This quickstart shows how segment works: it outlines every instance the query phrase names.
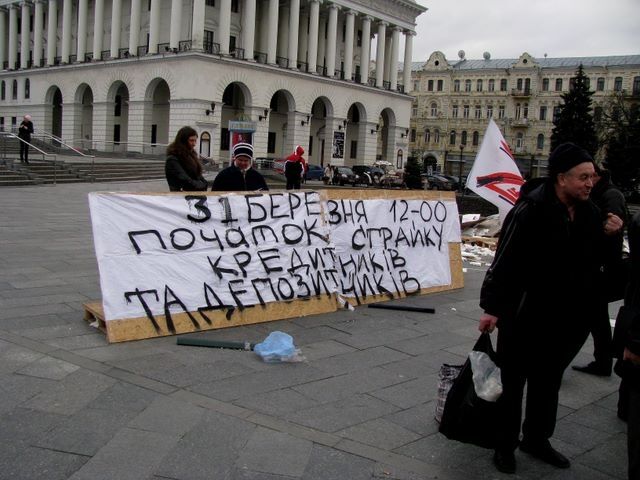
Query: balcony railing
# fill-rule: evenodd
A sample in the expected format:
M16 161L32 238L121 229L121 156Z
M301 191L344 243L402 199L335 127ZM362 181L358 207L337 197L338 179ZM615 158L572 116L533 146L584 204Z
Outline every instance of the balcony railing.
M511 122L511 127L527 127L531 124L528 118L521 118L519 119L512 119Z
M118 58L128 58L130 55L129 49L127 48L120 48L118 51Z
M107 60L111 58L111 54L110 50L105 50L101 52L101 59L103 60Z
M268 56L267 53L262 52L254 51L254 60L259 63L264 64L266 64Z
M527 97L531 96L531 90L530 88L518 89L516 88L511 90L511 94L512 96L521 97Z
M180 52L190 51L192 48L192 41L190 40L182 40L184 41L179 41L179 45L178 48Z
M367 84L372 87L375 87L376 85L376 78L374 77L368 77L368 81Z
M308 72L308 63L300 61L297 62L297 67L299 71L306 72Z
M93 53L86 53L84 58L84 62L91 62L93 58Z
M203 49L205 53L219 55L220 53L220 45L219 43L209 42L205 42L203 45Z
M316 72L321 75L324 76L326 76L326 68L325 66L317 65L316 68Z
M229 55L237 59L241 59L244 60L245 58L245 52L244 48L235 47L232 49L230 49Z
M146 45L142 45L144 46L139 46L137 49L137 56L143 56L147 55L148 51L148 46Z
M276 61L277 65L283 68L288 68L289 66L289 59L286 57L278 57L280 56L276 57Z

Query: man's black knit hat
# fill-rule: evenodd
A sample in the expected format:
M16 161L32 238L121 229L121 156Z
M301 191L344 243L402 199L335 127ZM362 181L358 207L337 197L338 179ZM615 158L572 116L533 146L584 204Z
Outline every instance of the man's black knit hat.
M558 173L563 173L582 163L589 162L594 162L593 158L587 151L573 143L567 142L556 147L550 155L548 162L549 176L554 178Z

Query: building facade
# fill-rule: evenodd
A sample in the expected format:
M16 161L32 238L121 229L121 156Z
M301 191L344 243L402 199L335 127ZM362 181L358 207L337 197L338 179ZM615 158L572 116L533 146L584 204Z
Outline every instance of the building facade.
M280 158L289 154L297 144L304 146L312 164L369 164L377 158L395 162L406 158L412 98L403 91L409 82L415 18L426 10L412 0L203 0L25 0L18 2L0 1L0 129L9 130L27 113L31 114L36 128L57 135L70 145L99 150L162 152L180 127L191 124L199 133L200 154L224 162L229 156L229 121L254 122L253 141L257 157ZM396 67L402 46L407 69L399 72ZM369 76L371 62L376 64L375 76Z
M427 62L413 62L411 94L414 98L411 120L410 151L425 162L425 169L430 167L455 175L464 175L470 170L482 140L489 118L493 118L511 147L520 169L525 175L540 176L546 173L546 159L549 153L554 114L562 103L561 95L569 91L573 77L581 63L590 81L595 121L599 117L614 92L622 92L626 100L640 102L640 55L624 56L561 58L534 58L525 52L517 59L491 59L487 52L482 60L467 60L461 50L458 61L449 62L440 51L432 52Z

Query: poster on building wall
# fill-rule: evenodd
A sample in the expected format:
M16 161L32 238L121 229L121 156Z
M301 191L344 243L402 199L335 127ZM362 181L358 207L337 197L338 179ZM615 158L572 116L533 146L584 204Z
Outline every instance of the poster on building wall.
M460 242L457 206L454 197L429 198L429 192L408 193L400 192L392 198L352 198L348 193L320 191L237 194L154 194L90 193L89 200L95 247L100 273L103 316L110 341L121 341L239 325L332 311L340 305L355 305L421 293L430 288L456 288L452 279L450 244Z
M253 145L253 134L256 130L256 126L255 122L249 121L229 121L230 149L230 157L229 162L232 163L232 153L236 144L241 143L247 143Z
M344 158L344 131L334 131L333 141L332 158Z

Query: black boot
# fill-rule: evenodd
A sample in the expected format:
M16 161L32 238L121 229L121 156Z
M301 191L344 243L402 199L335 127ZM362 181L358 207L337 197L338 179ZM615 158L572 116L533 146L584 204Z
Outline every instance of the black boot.
M610 376L611 374L612 368L611 364L605 364L601 362L592 361L588 365L584 366L572 366L573 370L594 375L601 376Z

